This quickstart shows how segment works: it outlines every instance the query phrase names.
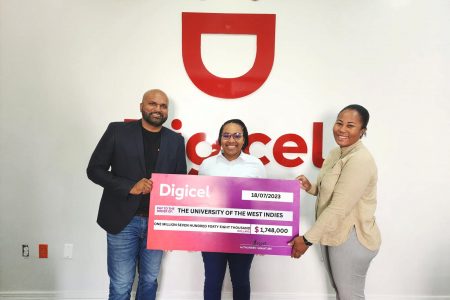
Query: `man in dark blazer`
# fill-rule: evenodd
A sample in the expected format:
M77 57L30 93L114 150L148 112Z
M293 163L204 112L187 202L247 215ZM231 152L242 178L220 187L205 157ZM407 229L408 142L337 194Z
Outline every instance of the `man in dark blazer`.
M135 299L155 299L158 284L157 279L161 264L162 250L146 250L147 240L149 194L152 188L151 173L186 174L187 170L186 163L184 138L179 134L167 128L162 126L168 117L168 109L169 101L167 95L161 90L156 89L145 92L140 107L142 115L142 120L128 122L116 122L110 123L95 149L89 162L87 173L90 180L104 188L100 204L97 221L100 226L107 232L108 266L108 273L110 278L109 299L130 299L137 263L139 272L139 280Z

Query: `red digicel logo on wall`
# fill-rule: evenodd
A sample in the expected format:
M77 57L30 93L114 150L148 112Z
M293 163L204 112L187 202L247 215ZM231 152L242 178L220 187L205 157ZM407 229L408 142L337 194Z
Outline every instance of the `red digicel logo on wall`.
M194 13L182 12L182 51L184 66L189 77L196 87L205 93L211 96L227 99L239 98L251 94L261 87L268 77L272 68L274 60L275 36L275 20L276 18L274 14L239 14L205 13ZM216 76L208 71L203 62L201 55L201 34L243 34L256 35L257 44L255 61L251 69L245 74L239 77L231 78L225 78Z
M215 97L227 99L233 99L246 96L254 92L261 87L268 77L273 66L275 49L275 28L276 16L272 14L233 14L211 13L182 12L182 51L184 66L189 77L195 86L208 95ZM203 62L201 55L201 34L243 34L256 35L256 57L253 65L247 73L239 77L231 78L219 77L209 72ZM292 133L280 135L274 142L272 152L274 159L279 165L290 168L299 166L304 162L299 155L289 159L285 154L305 154L309 151L305 140L299 135ZM187 139L186 152L188 159L196 165L200 165L204 159L219 152L221 147L216 143L212 145L212 152L207 157L203 157L198 154L196 149L199 144L206 141L206 134L200 131ZM313 126L312 161L315 166L321 168L323 161L322 154L323 122L314 122ZM248 153L252 143L261 143L266 145L273 141L271 137L263 133L251 133L249 137L249 146L243 151ZM174 119L171 125L173 129L180 130L182 126L181 120ZM272 161L264 155L258 158L266 165ZM188 174L198 174L197 170L191 169Z
M299 166L304 162L299 155L294 158L287 158L284 154L306 154L308 151L308 147L304 139L299 135L292 133L288 133L282 135L275 140L272 150L273 158L279 165L290 168ZM186 154L188 159L194 164L199 165L208 157L217 154L220 150L220 145L216 143L211 145L212 151L208 156L204 157L200 156L197 152L197 146L201 143L206 142L206 133L202 132L194 134L187 139L186 148ZM322 156L323 126L323 122L313 122L312 158L312 162L316 167L320 168L324 160ZM251 133L249 136L249 144L244 152L249 153L250 146L254 143L261 143L266 145L272 141L271 137L263 133ZM178 119L174 119L171 124L172 128L177 131L181 129L182 125L182 121ZM271 163L270 159L265 155L258 157L264 165ZM191 169L188 174L197 174L199 170ZM288 143L291 145L286 145Z

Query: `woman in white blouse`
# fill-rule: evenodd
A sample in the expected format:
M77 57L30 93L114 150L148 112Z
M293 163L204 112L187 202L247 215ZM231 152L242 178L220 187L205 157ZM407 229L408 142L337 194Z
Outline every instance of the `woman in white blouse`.
M248 132L244 123L238 119L233 119L225 122L221 127L219 131L218 141L221 147L221 151L216 155L205 159L200 166L198 175L262 178L266 177L265 169L261 161L257 158L242 152L248 146ZM221 295L222 287L227 264L229 267L233 290L233 300L250 300L250 269L254 254L248 254L221 253L213 252L202 252L205 272L204 295L204 300L221 300Z

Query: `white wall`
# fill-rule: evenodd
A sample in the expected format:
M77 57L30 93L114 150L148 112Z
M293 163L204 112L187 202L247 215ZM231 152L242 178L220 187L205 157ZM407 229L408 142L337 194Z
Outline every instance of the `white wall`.
M231 117L243 118L251 132L263 132L275 139L284 133L297 133L308 143L308 153L301 156L306 162L297 168L284 168L273 162L266 166L271 178L292 178L300 172L314 178L318 170L311 163L312 122L324 121L324 153L335 146L330 130L337 111L347 104L356 102L366 106L372 115L365 142L376 157L379 169L379 203L377 218L383 237L382 249L369 270L366 292L369 299L450 299L449 213L450 143L448 138L450 114L450 2L446 0L425 1L393 0L370 1L366 0L325 1L275 0L246 1L242 0L157 0L147 1L65 0L0 0L0 190L0 298L47 298L98 299L106 297L107 286L105 234L95 223L101 189L86 178L85 171L90 154L110 121L139 117L139 104L142 92L155 87L166 90L172 101L170 117L183 120L182 134L187 138L197 132L206 131L212 142L221 123ZM238 100L223 100L207 96L196 88L185 74L181 54L181 12L268 13L276 14L276 56L270 77L257 92ZM252 266L252 286L255 299L325 299L331 291L316 247L299 261L285 257L257 256ZM171 252L166 255L160 282L160 299L201 299L203 268L200 253ZM251 57L245 42L229 45L212 39L203 50L209 68L219 74L238 74ZM313 199L307 196L302 200L301 227L306 228L312 223ZM49 243L49 259L37 259L38 243ZM74 257L70 260L62 258L64 243L74 243ZM254 154L270 156L272 143L265 147L258 145L251 149ZM21 246L24 242L30 245L31 258L21 258ZM230 284L227 280L225 288L229 299Z

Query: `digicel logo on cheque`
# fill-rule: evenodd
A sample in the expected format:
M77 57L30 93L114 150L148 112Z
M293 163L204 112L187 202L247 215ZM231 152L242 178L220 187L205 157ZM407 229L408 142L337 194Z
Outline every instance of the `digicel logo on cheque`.
M288 133L280 136L274 142L272 150L273 158L279 165L290 168L299 166L304 162L299 156L292 158L287 158L284 154L306 154L308 151L308 147L304 139L299 135L292 133ZM194 164L199 165L208 157L215 155L220 151L220 146L217 142L211 145L212 149L211 153L205 157L200 156L197 152L197 146L201 143L206 142L206 133L200 132L192 135L191 137L187 138L186 149L187 158ZM321 167L324 160L322 156L323 140L323 122L313 122L312 157L312 162L317 168ZM250 146L254 143L261 143L266 145L273 141L271 137L264 133L249 133L249 143L244 152L249 153ZM171 123L172 129L179 131L182 126L182 121L178 119L174 119ZM259 158L264 165L268 165L271 161L265 154ZM192 168L188 174L198 174L198 170ZM288 143L291 145L286 145Z

